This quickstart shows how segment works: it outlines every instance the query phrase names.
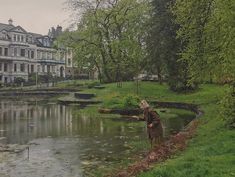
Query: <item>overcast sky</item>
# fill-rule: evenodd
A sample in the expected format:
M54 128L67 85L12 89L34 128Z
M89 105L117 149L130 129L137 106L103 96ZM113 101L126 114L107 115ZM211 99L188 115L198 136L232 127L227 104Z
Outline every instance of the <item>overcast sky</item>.
M52 26L57 27L55 26L60 25L64 28L68 27L69 23L69 11L65 9L68 7L64 4L67 0L0 0L0 23L4 23L8 24L9 17L13 19L13 24L17 26L18 25L19 25L25 29L26 31L31 32L42 34L44 35L48 33L48 31Z

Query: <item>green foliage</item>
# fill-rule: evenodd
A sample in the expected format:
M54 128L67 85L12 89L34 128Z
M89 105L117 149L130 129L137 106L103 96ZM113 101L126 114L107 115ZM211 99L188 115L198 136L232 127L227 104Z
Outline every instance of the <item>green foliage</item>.
M139 108L140 98L136 95L128 95L124 97L123 100L123 104L124 108L131 108L129 109L134 108Z
M221 108L220 115L229 127L231 127L235 128L235 93L234 93L230 91L231 92L227 92L221 101Z
M19 86L21 85L21 83L25 83L25 79L21 77L16 77L14 81L18 87Z
M198 88L198 84L194 83L196 82L189 84L186 82L188 81L183 79L177 78L179 79L170 79L168 80L168 84L171 90L177 92L187 92L196 90Z
M72 8L76 11L82 11L81 18L78 26L78 30L74 32L66 32L62 38L61 36L61 41L67 41L70 46L74 48L75 56L79 65L83 65L90 62L90 66L94 66L99 70L99 75L104 82L109 82L132 79L135 76L140 72L141 62L145 57L146 53L145 46L146 26L149 16L149 3L145 0L136 1L130 0L111 1L107 0L101 1L93 1L93 3L89 3L85 0L81 0L75 5L71 0Z
M219 81L225 80L228 82L235 80L235 50L234 52L235 42L234 38L235 33L234 22L235 14L233 13L235 10L235 1L231 0L192 0L191 1L185 0L177 0L173 10L176 17L176 21L180 26L178 33L178 37L185 45L184 49L181 54L181 59L185 61L189 64L189 70L191 82L198 81L206 81L210 80Z
M181 41L181 39L177 38L177 30L179 29L179 25L175 21L175 17L171 10L172 5L174 4L175 0L153 0L152 3L153 8L152 9L151 27L149 29L149 34L147 42L148 55L148 61L147 59L148 64L146 69L153 73L158 75L159 80L167 79L170 89L174 91L185 91L195 89L192 85L188 83L189 78L188 69L188 63L185 61L179 60L180 58L179 54L184 46L184 45Z
M188 143L186 150L177 154L166 161L162 163L154 165L151 170L140 175L140 177L166 176L171 177L200 177L206 176L209 177L232 177L235 173L234 165L235 143L235 133L233 129L227 129L224 125L224 121L219 116L220 105L216 104L223 98L224 92L229 88L226 86L211 84L202 84L197 91L185 94L186 93L176 93L169 90L167 85L165 84L160 85L152 82L140 82L140 92L139 96L148 100L153 100L174 102L181 102L198 104L204 113L198 120L200 123L195 136ZM135 86L134 82L124 82L122 89L117 89L116 84L114 83L105 85L105 90L97 90L89 89L89 92L96 93L98 99L103 100L108 107L108 100L112 100L112 104L122 104L122 101L125 96L132 93L136 86ZM133 146L137 148L141 147L141 144L137 145L134 142ZM165 117L164 113L160 113L161 117Z
M28 82L33 83L37 82L36 81L36 73L32 73L30 74L29 75Z
M113 97L108 99L104 105L104 107L114 109L132 109L139 108L140 99L141 98L136 95L131 94L127 94L124 96L117 95Z
M51 73L47 73L46 75L39 75L38 77L38 81L42 83L48 83L52 81L53 81L53 77Z
M190 83L206 81L213 81L223 83L233 83L235 80L235 39L235 28L234 24L235 14L235 0L190 0L192 1L184 0L176 0L176 2L173 11L176 17L176 21L180 26L178 33L178 37L185 45L185 47L181 54L181 60L185 61L189 64ZM221 115L227 124L234 127L235 117L234 108L235 106L234 95L228 92L221 102Z
M116 109L123 109L124 107L122 103L122 101L119 97L116 97L112 98L106 101L106 103L104 105L105 108Z
M86 87L90 88L94 88L95 86L99 86L101 84L97 81L89 83L88 82L88 86Z

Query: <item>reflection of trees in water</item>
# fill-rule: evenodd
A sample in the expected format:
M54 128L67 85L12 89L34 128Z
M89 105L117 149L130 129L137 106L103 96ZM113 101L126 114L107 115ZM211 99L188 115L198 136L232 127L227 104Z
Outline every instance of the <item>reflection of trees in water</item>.
M187 113L188 114L175 114L175 116L176 117L172 118L163 119L164 131L164 136L166 137L173 133L175 133L181 131L189 122L193 120L195 116L193 115L195 114L191 114Z
M96 136L108 139L118 135L129 134L134 136L137 133L130 131L126 131L126 127L129 125L125 122L121 123L119 122L118 124L109 119L102 119L101 117L93 116L85 114L79 114L73 117L71 107L62 105L52 104L33 104L28 102L0 101L1 108L0 117L0 129L5 131L0 131L0 136L5 136L9 139L11 143L24 143L35 138L39 138L51 136L53 137L78 135L87 138Z
M54 137L65 136L71 136L78 135L84 138L90 138L97 137L98 139L109 140L115 137L120 136L126 136L130 137L138 135L142 136L146 134L145 129L144 123L142 124L139 122L133 123L125 121L113 121L117 119L105 118L100 117L97 115L92 115L79 113L72 115L73 111L72 107L68 106L53 104L38 104L36 101L34 104L27 102L15 101L0 101L0 130L7 130L5 131L0 131L0 136L6 136L11 143L25 143L29 140L36 138L41 138L50 136ZM164 130L166 137L172 130L178 130L182 129L185 125L185 120L178 117L175 118L167 119L163 119L166 129Z
M11 142L18 142L23 143L30 139L49 136L56 136L67 135L72 134L72 116L71 111L64 106L58 105L32 105L26 102L17 102L9 101L5 102L1 101L0 104L1 109L0 114L0 129L5 131L0 131L0 136L7 136Z

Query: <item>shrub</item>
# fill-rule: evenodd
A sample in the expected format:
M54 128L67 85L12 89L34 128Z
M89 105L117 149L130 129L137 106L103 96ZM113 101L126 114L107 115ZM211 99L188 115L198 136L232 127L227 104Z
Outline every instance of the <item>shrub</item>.
M92 88L96 86L99 86L100 84L100 83L96 81L97 82L93 82L88 84L88 88Z
M21 85L21 83L25 83L25 79L21 77L16 77L14 81L18 87L19 86Z
M221 116L225 122L229 127L231 127L235 128L235 94L232 92L227 92L223 99L222 98L220 105L221 103L221 113L220 111Z
M123 107L122 100L120 98L116 97L115 97L111 99L107 101L107 103L103 106L113 109L123 109Z
M138 108L139 106L140 98L136 95L128 95L124 97L123 102L123 107L127 109Z
M126 95L128 96L120 97L122 96L117 96L113 97L106 102L104 106L105 107L113 109L132 109L139 108L140 98L136 95Z
M184 81L182 81L175 79L176 80L171 79L173 80L168 80L168 84L170 88L170 90L174 91L175 92L190 92L196 90L198 88L198 84L197 83L193 83L189 84Z
M29 74L28 82L31 83L36 83L36 73L33 73Z

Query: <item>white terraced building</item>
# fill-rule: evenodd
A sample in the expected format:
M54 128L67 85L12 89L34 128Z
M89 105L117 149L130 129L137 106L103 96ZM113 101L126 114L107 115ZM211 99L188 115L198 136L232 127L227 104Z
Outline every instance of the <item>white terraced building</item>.
M52 47L53 40L50 36L46 36L25 31L21 26L13 26L11 18L8 24L4 24L0 23L0 82L5 83L10 83L14 82L15 78L21 77L28 81L29 75L32 73L36 73L39 75L45 75L50 73L54 76L59 77L65 77L65 69L67 61L67 49L56 49Z

